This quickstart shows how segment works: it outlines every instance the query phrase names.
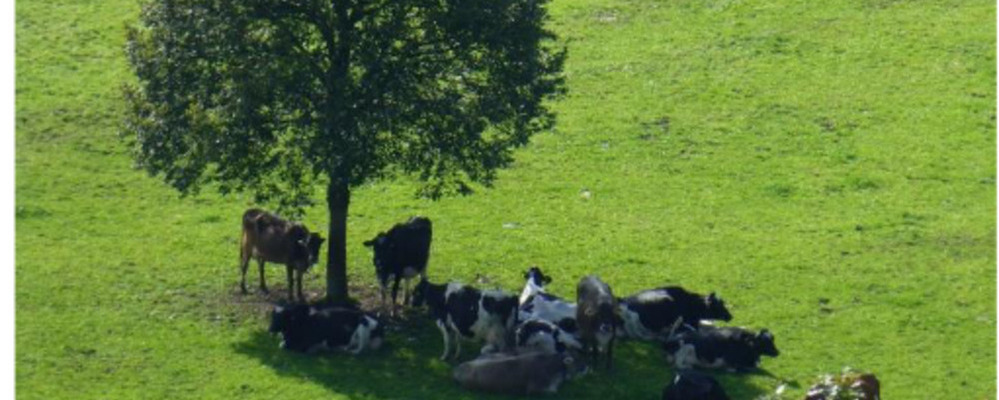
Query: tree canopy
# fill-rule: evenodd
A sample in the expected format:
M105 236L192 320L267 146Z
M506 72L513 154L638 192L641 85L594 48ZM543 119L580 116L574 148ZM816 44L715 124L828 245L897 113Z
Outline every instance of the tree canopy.
M330 216L330 253L327 270L328 294L341 299L345 294L345 224L351 188L396 173L413 174L425 182L421 193L430 197L468 191L471 183L490 185L499 169L511 163L513 149L525 145L533 134L551 128L555 117L545 103L565 91L561 70L567 53L546 26L546 0L385 0L381 1L259 0L162 0L145 4L139 23L128 30L127 54L138 80L123 90L129 107L123 132L139 165L186 194L212 182L222 193L250 192L258 202L275 204L292 213L313 202L315 188L325 186Z

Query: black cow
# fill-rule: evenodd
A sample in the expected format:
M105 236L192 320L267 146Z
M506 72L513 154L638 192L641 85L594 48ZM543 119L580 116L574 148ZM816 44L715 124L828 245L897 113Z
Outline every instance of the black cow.
M460 354L462 337L477 340L483 340L487 343L482 349L482 353L501 351L507 347L508 333L512 332L517 320L517 297L509 293L496 290L480 290L458 283L451 283L436 285L423 278L415 288L412 306L419 307L426 304L443 336L444 342L444 351L440 360L447 360L452 336L457 348L452 357L457 358Z
M747 371L758 367L762 355L776 357L780 354L774 343L774 336L766 329L761 330L758 334L742 328L703 326L696 330L682 332L667 340L664 346L670 360L679 370L695 366L706 368L725 368L735 371Z
M623 319L622 336L635 339L652 340L666 340L678 319L689 329L696 329L703 320L715 320L730 321L732 317L725 305L724 301L713 293L705 296L690 292L677 286L646 290L620 300L620 311Z
M729 398L721 386L714 378L709 375L690 370L679 371L672 382L664 388L662 395L662 400L729 400Z
M426 270L432 238L432 222L426 217L414 217L404 223L396 224L387 232L381 232L374 238L363 243L366 247L372 247L374 252L373 259L381 290L382 309L385 309L386 291L389 279L394 279L392 287L392 302L391 315L396 315L396 301L400 280L406 279L404 287L404 303L409 303L409 280L418 275L422 278L426 278Z
M579 360L568 355L531 352L518 354L489 354L461 364L454 369L453 377L463 387L467 389L515 395L554 394L564 381L586 372L586 366Z
M597 277L590 275L581 279L577 286L577 322L580 336L584 350L589 352L596 363L599 353L606 353L608 370L612 365L612 357L614 340L619 319L616 300L609 286Z
M356 309L338 308L319 308L302 304L286 306L275 306L271 316L270 333L281 334L282 340L281 347L291 351L304 352L311 352L319 349L328 348L342 349L356 355L366 349L379 349L384 338L384 328L377 319Z

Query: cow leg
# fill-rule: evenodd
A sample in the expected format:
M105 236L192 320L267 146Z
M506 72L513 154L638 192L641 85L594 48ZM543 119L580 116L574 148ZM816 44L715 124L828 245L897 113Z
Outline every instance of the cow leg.
M410 292L410 283L411 279L406 278L403 282L404 297L403 306L405 306L409 305L411 300L410 297L411 293Z
M615 339L612 337L608 344L606 357L607 355L607 368L609 371L612 367L612 356L614 344Z
M249 259L245 254L246 253L241 251L240 269L241 271L241 290L243 294L247 294L246 281L246 274L248 269Z
M293 267L287 264L286 270L288 285L288 297L289 301L294 302L294 297L293 293L294 283L293 275L294 271Z
M383 281L381 282L380 283L380 287L381 307L384 313L390 311L387 309L386 300L386 285L384 281Z
M442 334L444 343L444 351L439 360L446 361L449 350L450 345L449 340L449 334L448 330L445 326L443 321L437 319L437 325Z
M263 293L267 293L269 292L266 285L265 274L264 267L265 263L263 259L259 259L258 262L259 266L260 282L260 288Z
M455 339L455 343L456 349L453 357L455 360L459 359L461 351L461 347L462 337L461 333L456 328L452 327L452 329Z
M297 291L299 299L304 303L306 300L303 294L302 284L303 274L304 276L304 271L300 270L296 270Z
M391 315L395 318L397 311L397 295L400 282L401 278L401 274L396 274L393 285L392 290L392 300L391 307L392 305Z

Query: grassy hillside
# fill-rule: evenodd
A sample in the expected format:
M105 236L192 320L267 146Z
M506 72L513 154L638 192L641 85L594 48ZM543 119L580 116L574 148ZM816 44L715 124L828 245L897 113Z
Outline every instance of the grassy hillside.
M436 203L413 198L415 187L405 182L381 182L356 191L349 221L348 261L354 289L370 288L374 283L370 254L360 242L412 214L432 217L436 232L429 275L435 280L455 279L518 291L525 266L536 264L554 276L553 292L571 297L578 277L598 273L621 295L666 283L720 293L735 316L732 324L773 330L782 356L764 361L765 374L717 376L736 399L770 392L780 381L791 382L790 398L799 398L815 376L849 366L877 373L885 398L995 399L996 387L996 71L995 2L979 1L554 0L552 26L569 42L568 96L556 105L560 118L556 131L536 137L493 189ZM390 348L356 359L342 355L310 357L282 353L265 331L264 297L238 295L237 242L240 212L250 204L246 197L220 197L210 192L182 199L159 180L134 169L116 134L122 106L118 86L131 78L124 59L124 24L137 18L138 6L133 0L75 1L18 1L16 7L16 385L20 398L482 398L458 388L449 379L450 366L435 359L442 349L440 335L421 315L392 330ZM656 346L630 342L621 347L615 372L594 374L565 386L557 399L655 398L672 373ZM283 270L271 266L268 283L283 294ZM310 226L324 226L327 216L317 207L305 219ZM323 278L317 271L304 284L320 290Z

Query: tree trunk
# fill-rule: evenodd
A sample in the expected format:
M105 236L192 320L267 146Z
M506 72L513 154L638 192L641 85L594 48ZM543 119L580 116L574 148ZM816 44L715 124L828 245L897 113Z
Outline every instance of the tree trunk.
M348 212L350 192L347 180L342 174L333 173L330 177L330 183L327 190L327 199L330 218L329 227L329 239L326 278L327 288L326 301L332 303L342 303L348 300L346 266L346 225Z

